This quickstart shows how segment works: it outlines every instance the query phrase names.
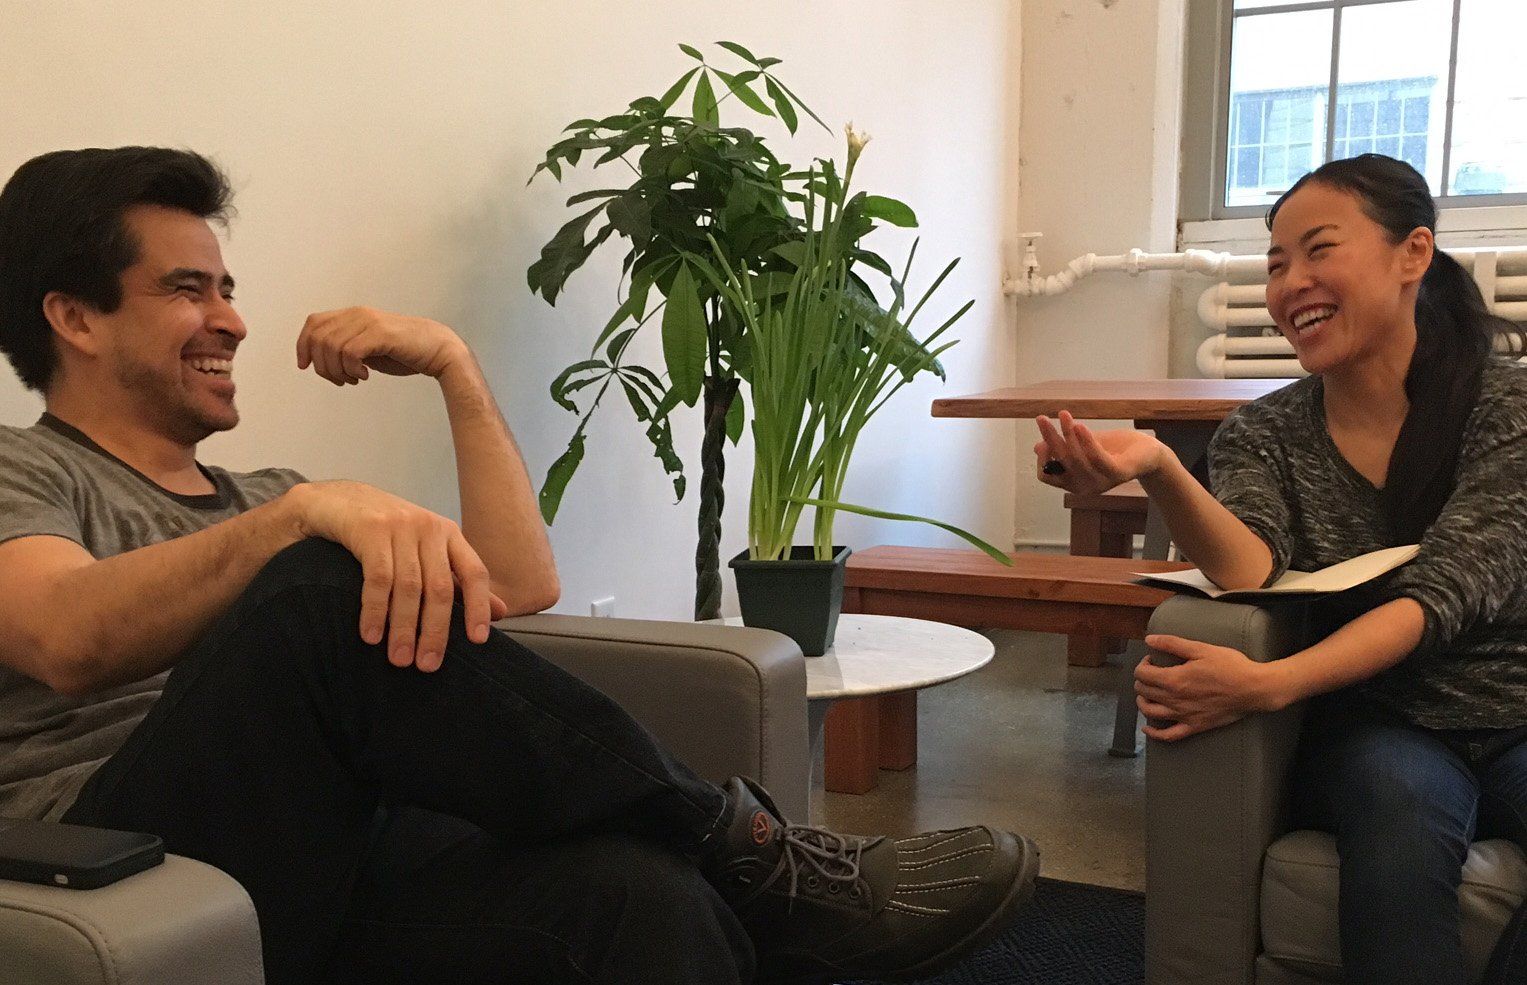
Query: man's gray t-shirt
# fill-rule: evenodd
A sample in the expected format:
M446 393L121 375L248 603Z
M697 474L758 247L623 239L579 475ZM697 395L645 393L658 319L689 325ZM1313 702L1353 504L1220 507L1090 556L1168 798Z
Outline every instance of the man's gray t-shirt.
M193 496L168 492L69 425L46 414L31 428L0 427L0 543L31 535L55 535L78 543L99 560L198 531L275 498L305 479L295 471L276 468L241 474L210 466L199 466L217 492ZM118 749L161 693L168 672L84 697L66 697L21 674L0 667L0 816L57 819L70 807L89 775ZM69 632L67 622L57 631Z
M1421 643L1405 660L1346 692L1428 728L1506 728L1527 725L1527 368L1499 359L1485 367L1479 397L1460 438L1454 492L1422 539L1419 557L1379 582L1326 599L1316 611L1330 630L1377 605L1401 597L1413 598L1423 610L1426 625ZM1273 579L1289 569L1311 571L1392 545L1378 490L1344 458L1327 430L1321 377L1312 375L1244 406L1225 420L1209 447L1211 483L1215 496L1269 546L1274 561Z

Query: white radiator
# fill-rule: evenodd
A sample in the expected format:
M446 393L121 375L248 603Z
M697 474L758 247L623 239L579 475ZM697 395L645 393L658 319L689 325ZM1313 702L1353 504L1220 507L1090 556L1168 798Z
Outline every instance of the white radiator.
M1291 378L1306 375L1294 357L1292 347L1277 330L1265 305L1265 257L1234 257L1235 263L1224 266L1232 279L1210 287L1200 296L1196 312L1204 325L1217 333L1204 341L1196 353L1198 372L1208 378ZM1448 251L1473 275L1493 313L1518 322L1527 322L1527 247L1458 249Z

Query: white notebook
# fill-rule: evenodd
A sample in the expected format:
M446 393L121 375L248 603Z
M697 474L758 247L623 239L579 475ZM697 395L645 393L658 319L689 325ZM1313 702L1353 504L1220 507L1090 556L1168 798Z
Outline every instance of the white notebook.
M1250 599L1294 595L1298 596L1328 594L1347 590L1372 580L1409 562L1419 553L1420 545L1406 545L1368 553L1314 572L1289 571L1268 587L1256 589L1224 590L1215 585L1198 569L1167 573L1138 574L1143 581L1177 589L1186 589L1212 599Z

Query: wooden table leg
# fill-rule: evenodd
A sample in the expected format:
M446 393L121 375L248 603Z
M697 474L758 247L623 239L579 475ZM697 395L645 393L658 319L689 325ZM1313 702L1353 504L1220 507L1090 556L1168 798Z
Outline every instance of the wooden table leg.
M917 692L911 690L879 696L879 768L900 771L915 766L917 758Z
M1102 556L1104 549L1103 516L1099 510L1073 508L1070 513L1069 553L1074 556ZM1104 666L1107 656L1107 640L1094 636L1074 634L1067 637L1067 661L1070 666L1092 667Z
M831 792L863 794L875 787L880 760L880 714L879 699L875 697L839 699L827 712L824 728L824 788Z

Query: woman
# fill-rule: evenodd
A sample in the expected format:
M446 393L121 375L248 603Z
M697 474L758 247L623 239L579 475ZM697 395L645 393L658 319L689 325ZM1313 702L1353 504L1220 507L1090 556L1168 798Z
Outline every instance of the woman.
M1148 638L1151 648L1183 658L1180 666L1141 665L1136 674L1139 709L1167 723L1146 733L1167 742L1313 697L1292 782L1298 822L1334 833L1340 855L1340 937L1348 983L1465 985L1456 893L1469 843L1479 837L1506 837L1527 849L1527 370L1491 354L1499 334L1522 351L1517 327L1489 315L1473 279L1434 243L1436 209L1423 177L1407 164L1374 154L1326 164L1297 183L1269 211L1268 309L1310 376L1244 407L1225 421L1210 447L1211 496L1153 436L1129 431L1094 434L1063 412L1058 425L1040 418L1040 480L1071 491L1096 492L1137 477L1167 521L1175 541L1211 579L1227 589L1265 586L1289 569L1314 570L1382 547L1420 543L1418 559L1366 589L1333 598L1320 612L1330 632L1322 641L1281 661L1258 665L1236 650L1172 637ZM1522 907L1495 948L1485 982L1527 983L1527 933Z

